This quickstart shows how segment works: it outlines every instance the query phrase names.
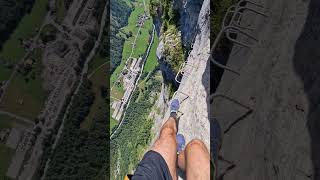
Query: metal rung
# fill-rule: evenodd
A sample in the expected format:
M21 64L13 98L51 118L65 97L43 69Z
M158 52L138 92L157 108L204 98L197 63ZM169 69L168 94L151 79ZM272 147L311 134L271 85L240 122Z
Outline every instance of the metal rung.
M235 10L231 10L231 8L235 8L235 6L231 6L228 10L222 22L222 29L223 29L227 26L233 25L233 26L249 30L251 30L252 32L253 28L246 27L241 25L240 22L240 21L242 17L242 13L240 12L236 12ZM231 22L226 23L227 21L228 14L232 14L230 21Z
M214 60L214 59L211 55L210 57L210 61L216 65L217 66L221 68L229 71L239 76L240 76L240 72L237 71L233 69L228 67L228 66L223 65L220 63Z
M182 81L182 77L180 82L178 79L179 77L179 72L178 72L175 78L175 81L179 83L179 85Z
M181 81L178 80L180 75L185 76L185 74L191 75L191 74L193 70L194 66L188 63L189 62L185 62L181 64L178 72L176 76L175 77L175 81L179 83L180 85L182 81L182 77L181 79ZM185 71L186 66L191 66L192 68L191 72L189 72Z
M251 4L261 8L264 8L264 6L255 2L248 0L241 0L237 3L237 7L238 5L240 8L241 4L241 3L246 2L246 3L250 3Z
M241 7L237 9L237 12L239 12L243 10L248 10L260 15L266 17L267 17L269 16L265 14L265 13L252 8L246 7Z
M265 17L268 17L265 13L255 9L248 7L242 6L241 4L245 2L248 3L252 4L260 8L264 8L263 6L257 3L253 2L249 0L240 0L237 4L229 7L223 19L222 25L222 29L221 30L217 36L212 46L210 53L210 59L216 66L234 73L240 76L239 72L220 63L216 61L215 60L212 56L213 52L221 38L224 36L222 36L225 32L227 38L234 43L238 44L244 47L249 48L251 47L250 44L245 43L240 41L235 38L232 38L231 35L232 33L237 34L242 34L255 41L259 41L254 37L248 33L241 29L253 30L252 29L240 25L240 20L242 17L242 11L248 10L261 15ZM226 24L227 18L231 13L233 14L229 23L227 23Z
M268 17L265 13L256 9L255 9L245 6L240 5L244 2L254 5L257 7L261 8L265 8L263 6L257 3L247 0L241 0L235 5L233 5L228 8L227 12L224 17L223 19L222 28L225 26L231 25L235 20L238 24L240 19L236 20L237 15L240 15L240 17L242 16L242 12L240 11L248 10L254 12L263 16ZM226 25L226 21L229 14L233 14L231 19L229 23Z
M218 94L214 93L216 94L212 94L207 98L207 102L210 104L212 104L214 99L218 97L221 97L226 99L232 102L245 108L245 109L252 110L252 108L248 107L250 106L245 105L238 101L223 94L220 94L216 93Z
M173 95L172 97L174 97L171 99L174 99L177 95L179 93L185 96L180 102L181 105L186 99L188 99L190 96L189 95L181 91L177 90Z
M237 27L233 26L228 26L230 27L226 27L224 31L225 31L226 35L227 38L231 41L237 44L239 44L245 47L250 47L250 45L239 41L235 38L232 38L230 35L231 33L240 34L244 35L251 39L255 41L258 41L258 39L246 32Z

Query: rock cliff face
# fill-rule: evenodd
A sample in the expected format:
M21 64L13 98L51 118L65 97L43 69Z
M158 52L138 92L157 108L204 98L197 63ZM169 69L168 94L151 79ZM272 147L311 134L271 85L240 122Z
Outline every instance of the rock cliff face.
M176 26L179 32L179 38L182 41L176 43L181 43L185 49L190 49L192 44L193 44L196 36L200 29L198 25L198 20L199 14L204 0L173 0L172 4L173 6L173 11L178 12L178 18ZM163 75L165 79L171 82L176 86L179 86L174 80L176 73L173 67L169 65L166 61L166 57L164 48L167 43L163 39L167 38L173 34L171 33L161 32L161 28L162 24L160 16L162 16L161 12L157 12L157 16L153 18L156 30L160 38L160 42L157 49L157 55Z
M164 53L164 43L162 39L159 43L156 54L160 65L160 68L162 72L164 79L167 81L174 82L172 83L176 86L178 86L178 85L175 81L175 77L176 73L174 72L172 67L167 63L166 62L166 58L167 58L165 54Z
M240 76L225 70L216 93L235 100L243 105L238 104L221 97L215 99L212 108L219 122L224 133L222 147L219 155L233 164L219 161L219 171L225 180L244 179L248 180L267 179L295 180L320 179L319 166L320 159L319 142L319 96L320 82L318 77L319 73L319 35L319 12L320 4L318 0L304 1L278 0L263 0L259 2L265 7L264 11L270 15L266 18L247 12L241 20L255 30L250 33L259 40L251 45L250 49L234 45L228 61L227 66L240 72ZM226 170L232 166L234 167L225 174ZM248 106L250 110L242 105Z
M180 30L182 34L182 40L184 45L186 46L192 44L195 36L196 35L198 19L199 15L203 2L203 0L173 0L173 8L179 15L178 25ZM160 35L160 31L162 23L161 20L162 13L158 11L156 17L153 18L157 33Z
M179 17L180 17L178 22L180 27L179 30L181 30L182 36L182 41L185 46L191 45L197 32L197 26L199 14L203 3L203 0L175 0L173 1L174 9L176 9L179 13Z
M210 137L209 133L210 126L208 114L208 106L206 100L209 94L209 65L208 60L210 48L210 42L209 37L210 33L209 24L210 0L204 0L198 17L196 23L199 28L199 31L195 32L195 41L193 45L193 49L188 53L188 57L186 61L185 72L187 72L183 77L180 85L173 98L177 98L181 101L180 114L179 133L183 134L188 142L192 139L197 138L203 140L209 149L209 141ZM168 118L169 114L167 106L161 105L166 108L161 110L165 116L158 116L155 120L154 132L158 135L161 126ZM157 54L161 64L161 59L165 57L162 52L163 46L160 41ZM162 97L158 104L165 103L170 103ZM184 37L190 36L193 30L189 29L190 33ZM167 73L170 71L163 71L163 73ZM185 27L185 31L187 31L187 26ZM191 26L187 25L190 29Z
M209 69L209 64L210 38L210 28L209 24L210 2L209 0L204 0L198 19L197 26L200 28L196 35L195 41L193 45L193 48L188 57L185 68L186 73L183 77L180 85L176 94L174 98L178 98L180 100L181 104L180 110L182 114L180 117L179 132L185 136L187 142L195 138L202 139L209 149L210 145L209 141L210 139L210 127L208 105L206 100L209 95L209 78L210 74Z

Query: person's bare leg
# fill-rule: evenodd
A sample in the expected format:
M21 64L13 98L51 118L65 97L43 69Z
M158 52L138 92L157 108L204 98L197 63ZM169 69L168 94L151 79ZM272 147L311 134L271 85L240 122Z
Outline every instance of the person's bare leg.
M189 180L209 180L210 178L210 156L209 152L204 143L200 140L195 139L189 142L184 151L179 154L178 159L178 167L186 172L186 179Z
M186 168L186 163L185 154L185 150L181 151L183 152L180 152L177 158L177 164L179 168L180 169L185 172Z
M160 132L160 136L151 149L152 150L157 152L162 155L162 156L165 160L168 166L171 175L174 180L178 179L177 178L176 169L177 151L176 132L177 134L176 122L174 118L173 117L169 117L167 121L162 127Z

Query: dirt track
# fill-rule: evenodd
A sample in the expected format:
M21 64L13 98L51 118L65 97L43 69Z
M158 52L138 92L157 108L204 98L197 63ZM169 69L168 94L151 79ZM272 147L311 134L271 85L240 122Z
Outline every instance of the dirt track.
M227 180L241 179L252 180L267 180L271 179L290 180L319 179L319 139L319 126L316 119L319 115L320 83L318 78L320 69L319 56L320 58L319 43L320 17L319 13L320 2L316 0L307 1L293 0L272 0L263 2L269 15L267 19L258 16L247 14L244 23L252 24L255 29L252 34L259 38L259 43L254 43L252 49L245 49L238 46L234 46L227 65L240 71L240 77L230 72L225 72L216 93L224 94L252 108L252 113L245 114L249 111L223 98L215 98L212 111L221 124L224 134L223 143L220 155L230 162L219 160L220 174ZM233 167L228 172L224 171L229 167Z

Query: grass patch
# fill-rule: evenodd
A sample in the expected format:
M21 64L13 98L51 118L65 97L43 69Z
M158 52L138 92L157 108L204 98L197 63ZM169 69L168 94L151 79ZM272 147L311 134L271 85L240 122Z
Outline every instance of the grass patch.
M110 135L112 132L113 128L117 126L118 125L118 121L113 118L110 116Z
M0 65L0 82L7 80L8 80L13 70L14 69L10 69L4 66L5 65Z
M158 64L158 62L156 54L157 47L159 43L159 39L155 33L154 40L154 41L151 48L150 53L147 59L146 63L144 67L143 72L150 72L154 70Z
M11 128L14 127L12 121L13 119L10 117L6 115L0 115L0 130L3 129Z
M13 149L9 148L2 144L0 144L0 179L6 180L7 179L6 174L8 168L10 164L10 163L15 151Z
M44 103L47 96L47 92L43 90L41 77L42 65L41 60L42 52L40 49L36 49L29 58L27 58L24 64L28 63L31 69L26 75L25 70L26 65L20 68L20 72L16 73L15 77L11 81L7 89L0 107L6 111L7 111L18 115L24 117L31 119L35 119L39 113Z
M24 56L25 52L24 48L21 44L21 39L27 39L35 35L41 26L41 24L43 21L45 17L47 10L47 8L46 8L48 0L36 0L32 9L31 13L24 16L11 36L5 43L0 54L0 58L4 59L8 61L13 64L17 62Z
M95 55L92 61L90 61L89 65L88 74L90 74L99 67L103 64L107 62L107 59L103 57L98 54L96 55ZM106 68L102 68L105 69L106 71Z
M107 104L106 103L106 97L103 97L101 87L106 85L106 72L104 68L100 68L99 70L94 73L90 79L90 80L92 83L92 89L94 93L95 98L93 103L90 108L89 114L81 124L81 129L89 130L90 129L92 124L96 119L101 118L106 111Z
M125 91L122 85L117 86L116 84L111 91L111 97L115 98L120 100L123 96Z
M17 126L18 125L24 125L28 126L27 125L26 123L21 121L9 116L2 114L0 114L0 130L3 129L12 128Z

